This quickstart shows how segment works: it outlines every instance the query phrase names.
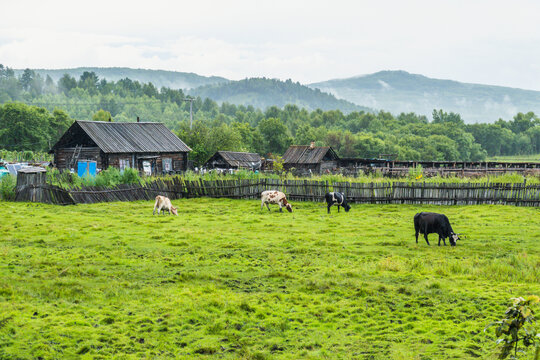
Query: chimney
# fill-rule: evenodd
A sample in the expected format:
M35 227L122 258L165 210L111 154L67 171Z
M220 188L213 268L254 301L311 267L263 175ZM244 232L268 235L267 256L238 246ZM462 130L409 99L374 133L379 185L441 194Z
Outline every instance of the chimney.
M110 116L108 121L111 122L112 122L112 120Z
M138 115L137 117L137 123L141 122L140 121L140 119Z
M315 143L313 140L310 145L310 149L314 149L315 145Z

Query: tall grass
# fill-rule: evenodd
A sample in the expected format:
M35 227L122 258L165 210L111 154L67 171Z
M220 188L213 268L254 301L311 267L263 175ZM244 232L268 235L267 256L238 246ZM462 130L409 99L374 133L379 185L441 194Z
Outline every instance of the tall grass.
M15 162L22 161L27 162L52 161L54 156L45 152L21 151L11 151L3 149L0 149L0 160L10 161Z
M4 176L0 179L0 199L6 201L11 201L15 199L15 195L16 179L15 177L9 174Z
M48 182L61 187L78 188L85 186L113 187L122 184L128 184L149 183L158 179L171 179L171 177L177 177L183 180L194 181L203 180L207 181L224 180L256 180L269 179L326 181L330 184L347 182L354 183L390 183L397 182L420 183L504 183L512 184L523 183L530 185L540 185L540 176L526 176L516 173L508 173L494 176L474 177L460 177L456 176L444 177L438 176L425 178L421 168L413 169L407 177L393 178L384 177L377 172L369 174L360 174L356 177L346 176L339 174L330 174L316 175L309 177L299 177L289 173L281 175L269 172L255 172L244 170L240 170L233 173L220 173L213 171L202 174L188 171L181 175L147 176L139 175L136 169L128 168L122 172L112 167L101 172L96 176L88 176L80 177L76 174L67 172L60 173L57 169L49 170L47 174Z
M490 157L486 160L489 161L511 162L527 162L529 161L534 162L540 161L540 154L529 154L527 155L516 155L496 156Z
M74 173L66 172L68 171L61 172L57 169L52 169L47 172L47 182L54 185L66 188L80 188L84 186L114 187L120 184L134 184L143 183L150 180L150 178L140 177L137 170L132 168L128 168L122 171L110 166L108 169L102 171L95 176L88 175L81 177Z

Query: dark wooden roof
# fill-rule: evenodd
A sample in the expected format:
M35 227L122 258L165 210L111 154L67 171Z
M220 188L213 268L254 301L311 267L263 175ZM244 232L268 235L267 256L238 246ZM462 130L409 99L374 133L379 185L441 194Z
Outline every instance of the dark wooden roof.
M331 147L312 147L308 145L304 146L302 145L291 145L284 154L283 157L284 164L316 164L321 162L326 157L327 160L337 160L338 156Z
M192 150L179 138L161 123L149 122L136 122L122 123L94 121L76 121L66 132L53 148L54 149L61 147L63 143L74 142L78 142L71 139L64 139L78 133L74 127L78 127L105 153L151 153L174 152L188 152Z
M219 161L220 158L224 160L229 166L233 167L246 168L259 167L261 163L261 157L256 153L237 152L227 151L217 151L205 164L209 164L216 161Z

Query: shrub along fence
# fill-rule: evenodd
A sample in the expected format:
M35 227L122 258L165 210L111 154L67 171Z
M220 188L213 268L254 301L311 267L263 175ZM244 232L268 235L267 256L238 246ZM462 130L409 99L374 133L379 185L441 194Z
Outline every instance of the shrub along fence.
M474 205L479 204L505 204L521 206L540 206L540 185L486 183L482 184L472 183L408 183L404 182L382 183L365 183L339 182L331 184L327 181L266 179L250 180L188 180L178 177L167 179L159 179L146 184L120 185L110 188L95 187L63 188L47 184L26 185L17 189L16 201L30 201L54 204L67 204L146 200L154 199L156 195L164 195L172 199L202 197L242 199L259 199L261 191L275 189L285 192L290 201L324 201L325 192L336 191L343 192L351 203L394 204Z

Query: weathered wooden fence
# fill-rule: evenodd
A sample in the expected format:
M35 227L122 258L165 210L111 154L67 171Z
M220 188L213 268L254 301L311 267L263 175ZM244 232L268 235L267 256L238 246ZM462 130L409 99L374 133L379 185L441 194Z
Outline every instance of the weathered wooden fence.
M152 200L157 195L164 195L172 199L202 197L242 199L258 199L262 191L272 189L280 190L286 193L289 201L324 201L324 194L329 191L343 192L352 203L392 204L426 204L449 205L506 204L521 206L540 206L540 185L483 183L408 183L404 182L382 183L358 183L342 182L330 184L326 181L265 179L257 180L202 180L192 181L177 177L168 179L159 179L147 184L119 185L113 188L88 187L65 189L46 184L36 185L29 185L17 192L17 201L31 201L58 204L89 203L121 201Z
M15 201L30 202L37 202L61 205L72 205L76 204L69 191L58 187L44 183L42 184L31 184L19 186L16 189Z

